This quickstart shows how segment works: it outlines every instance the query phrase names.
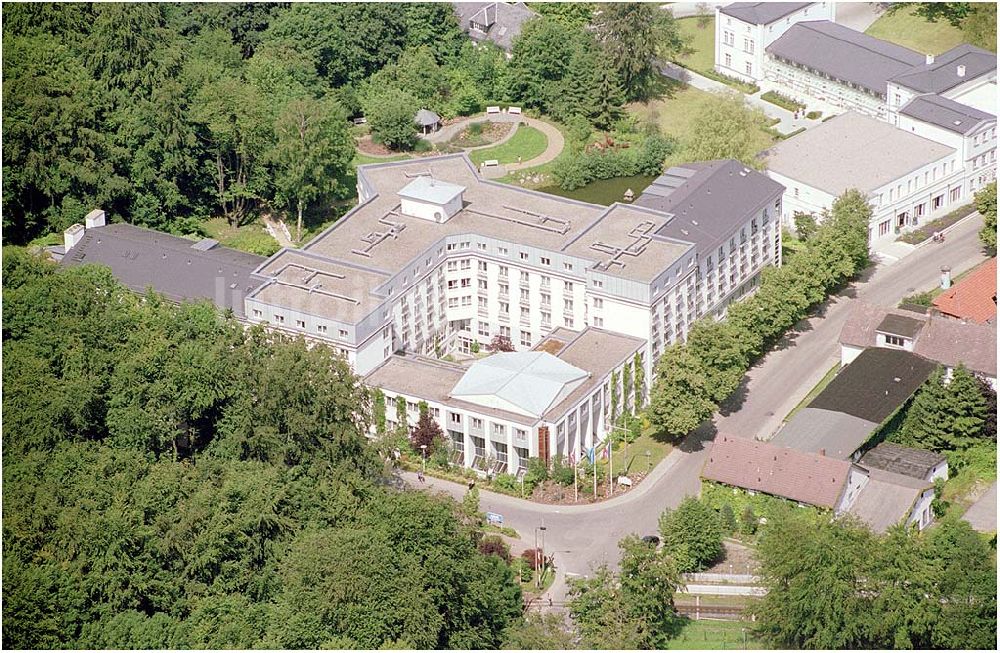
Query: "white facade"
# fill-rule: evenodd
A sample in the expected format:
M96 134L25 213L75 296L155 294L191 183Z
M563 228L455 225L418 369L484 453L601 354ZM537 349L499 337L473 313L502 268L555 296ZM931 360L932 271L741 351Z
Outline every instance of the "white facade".
M384 389L388 430L398 427L396 416L396 397L403 397L407 405L407 423L411 428L418 423L420 402L426 402L433 418L442 429L452 454L452 462L485 473L494 474L508 473L520 476L526 469L528 458L540 456L543 442L549 457L581 459L587 450L604 442L611 428L609 417L612 375L617 376L619 385L618 396L622 397L621 375L624 365L632 362L631 355L611 372L596 381L587 380L592 389L559 415L536 419L526 415L502 417L487 409L477 410L465 402L436 401L422 396L403 394ZM624 409L619 398L618 414Z
M835 515L840 515L847 511L854 503L861 491L869 481L868 473L862 468L852 464L847 479L837 504L834 509Z
M767 24L755 24L746 22L724 13L720 7L715 8L715 70L721 74L752 82L758 82L765 78L766 60L765 48L782 35L791 26L801 21L834 20L835 10L835 2L816 2Z
M867 193L873 212L868 238L872 244L893 241L898 235L933 220L962 205L971 202L966 174L960 154L954 153L923 166ZM785 186L782 220L790 229L793 225L793 217L796 212L810 213L818 217L831 208L836 198L833 194L774 171L768 171L769 176Z

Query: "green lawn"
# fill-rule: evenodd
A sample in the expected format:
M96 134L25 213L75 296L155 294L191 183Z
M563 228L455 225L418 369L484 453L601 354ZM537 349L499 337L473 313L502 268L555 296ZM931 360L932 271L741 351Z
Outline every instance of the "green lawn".
M667 643L667 649L710 650L735 649L764 649L765 645L754 637L751 632L752 624L746 622L709 620L687 620L681 632L678 636Z
M714 47L715 21L714 16L709 19L706 27L702 28L698 27L699 17L693 17L680 18L676 21L680 27L682 35L692 38L689 45L695 51L686 57L677 57L677 62L686 67L697 72L714 71Z
M267 233L261 223L256 222L236 228L232 227L225 218L219 217L204 221L202 225L208 236L218 241L224 246L259 255L268 256L279 250L279 243Z
M627 456L624 443L619 443L617 448L613 452L613 470L616 477L620 474L639 473L646 473L648 469L655 468L672 449L670 444L654 439L652 429L648 428L635 441L628 445ZM649 452L648 463L646 454L647 450Z
M884 15L877 20L866 30L866 34L904 46L923 53L940 54L960 44L963 40L961 31L944 21L933 23L928 22L923 18L914 14L912 8L900 10L892 15Z
M384 163L403 160L411 158L413 157L409 154L402 154L384 157L375 157L364 154L360 152L356 152L353 161L354 166L377 163Z
M522 161L527 161L542 154L547 146L547 137L540 131L532 127L520 126L512 137L507 141L495 147L471 151L470 158L477 165L487 160L497 159L501 164L517 163L519 156Z
M638 117L640 121L655 120L664 135L676 137L682 142L691 131L696 118L705 111L704 104L712 94L677 82L665 82L667 92L658 98L644 103L635 103L628 105L627 110ZM757 131L758 141L755 145L757 151L764 150L774 142L774 137L763 128Z

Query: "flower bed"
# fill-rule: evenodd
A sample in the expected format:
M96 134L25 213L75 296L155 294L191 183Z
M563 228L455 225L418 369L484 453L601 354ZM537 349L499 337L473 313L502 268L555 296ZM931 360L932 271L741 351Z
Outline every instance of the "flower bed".
M911 244L919 244L931 238L935 232L942 231L975 212L976 208L974 204L968 204L960 207L937 219L927 223L916 229L901 235L897 240Z

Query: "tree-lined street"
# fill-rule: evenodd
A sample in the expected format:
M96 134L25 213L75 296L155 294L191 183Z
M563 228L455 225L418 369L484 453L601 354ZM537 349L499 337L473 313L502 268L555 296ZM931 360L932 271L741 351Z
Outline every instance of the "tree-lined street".
M706 444L720 431L744 437L774 432L785 416L809 391L839 357L838 338L854 297L882 305L895 305L902 297L937 285L942 265L949 265L956 274L985 259L977 234L983 220L977 215L951 228L944 244L928 243L894 264L872 267L865 276L831 299L816 315L803 323L748 373L745 381L729 406L685 439L657 466L646 480L629 493L598 504L579 506L544 505L482 490L480 497L480 509L504 515L504 525L514 528L524 538L530 538L536 526L546 526L546 554L554 555L558 578L546 596L559 603L565 599L567 577L586 575L597 565L606 563L614 567L618 559L617 542L627 534L654 535L663 510L676 507L684 497L699 492L699 476L707 454ZM462 485L428 477L425 486L432 491L443 491L460 500L468 489ZM404 480L418 487L415 475L403 473Z

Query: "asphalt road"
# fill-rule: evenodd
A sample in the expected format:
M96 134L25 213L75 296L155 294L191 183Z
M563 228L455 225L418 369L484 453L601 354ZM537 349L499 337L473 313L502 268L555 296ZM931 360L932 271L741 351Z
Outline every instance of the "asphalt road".
M840 358L839 334L849 314L852 301L855 297L877 305L895 306L902 297L935 287L939 283L941 265L950 265L954 277L985 260L977 235L983 221L977 214L950 229L944 243L927 243L893 264L876 266L869 275L826 303L818 315L801 323L779 343L765 359L748 373L742 386L724 406L715 421L718 431L738 437L769 439L780 427L784 418Z
M555 557L558 577L546 597L558 604L565 599L566 577L588 575L595 566L605 563L615 568L618 558L617 542L628 533L656 534L659 517L667 507L675 507L684 496L699 492L699 476L707 451L705 446L719 430L748 437L768 430L802 399L839 357L838 337L852 297L858 296L873 303L893 305L909 293L932 288L938 283L941 265L950 265L956 275L985 259L976 236L982 222L978 216L950 229L945 243L924 245L896 263L878 268L829 302L820 315L804 323L750 372L739 401L732 403L724 413L689 436L655 468L648 478L629 493L599 504L579 506L544 505L485 491L480 495L480 509L501 514L505 525L514 528L528 547L532 546L537 528L543 525L545 553ZM429 477L424 484L418 483L414 474L404 473L403 478L414 487L446 492L460 500L467 487Z

